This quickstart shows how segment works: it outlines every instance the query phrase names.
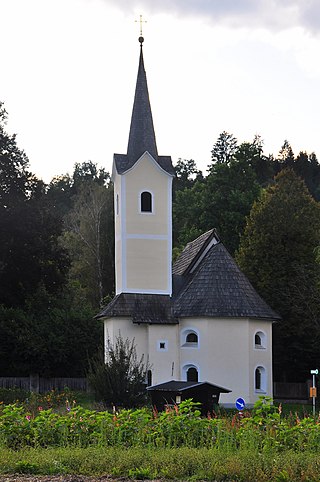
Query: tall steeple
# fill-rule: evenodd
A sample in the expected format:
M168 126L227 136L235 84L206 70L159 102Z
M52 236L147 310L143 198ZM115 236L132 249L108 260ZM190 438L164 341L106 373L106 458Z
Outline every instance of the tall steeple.
M139 36L140 52L139 64L128 143L127 154L114 154L113 175L115 203L115 252L116 294L127 293L136 294L171 295L172 291L172 274L171 270L172 248L172 180L175 174L170 156L163 156L158 154L143 58L143 37Z
M158 154L154 128L151 108L148 90L146 74L144 66L143 53L143 43L144 39L141 35L139 38L140 46L140 55L134 102L133 106L129 136L127 154L130 163L135 162L140 158L145 151L148 151L155 160L158 161Z

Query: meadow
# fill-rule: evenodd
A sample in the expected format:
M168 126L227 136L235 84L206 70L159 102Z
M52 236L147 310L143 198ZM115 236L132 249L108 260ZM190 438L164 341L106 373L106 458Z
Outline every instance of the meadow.
M320 481L320 420L307 414L289 411L285 413L281 405L274 405L269 398L261 398L252 410L241 414L218 409L202 418L197 404L190 399L159 413L149 407L132 410L106 410L86 408L78 404L71 393L57 394L51 392L40 398L35 396L13 403L1 403L0 408L0 474L76 474L100 476L105 475L137 479L211 480L222 481Z

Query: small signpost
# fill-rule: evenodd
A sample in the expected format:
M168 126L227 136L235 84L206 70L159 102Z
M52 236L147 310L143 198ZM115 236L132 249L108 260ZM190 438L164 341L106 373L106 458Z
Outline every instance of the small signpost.
M240 413L245 407L245 402L243 398L238 398L235 403L236 408Z
M315 404L317 395L317 391L315 381L315 376L318 375L319 371L318 369L313 369L315 370L310 370L310 372L312 375L312 387L310 387L310 398L312 398L313 402L313 416L315 416Z

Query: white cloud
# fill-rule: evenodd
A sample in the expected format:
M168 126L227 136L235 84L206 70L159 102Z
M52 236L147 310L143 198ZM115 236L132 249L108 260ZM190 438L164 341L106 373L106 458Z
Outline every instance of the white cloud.
M318 33L320 28L320 12L318 0L151 0L105 0L108 4L112 3L119 8L127 12L132 12L139 8L152 14L161 13L166 13L180 17L198 16L205 19L215 24L222 24L237 27L255 28L262 27L273 30L281 30L297 26L301 26L313 33Z

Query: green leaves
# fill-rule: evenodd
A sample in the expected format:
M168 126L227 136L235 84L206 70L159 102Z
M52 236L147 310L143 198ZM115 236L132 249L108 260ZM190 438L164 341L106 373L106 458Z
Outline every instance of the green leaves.
M105 358L101 352L91 360L87 377L89 384L95 393L97 400L102 401L108 406L136 407L143 404L146 398L146 383L148 363L145 364L143 357L138 360L134 338L131 342L127 339L123 340L119 334L114 345L110 341L106 347Z

